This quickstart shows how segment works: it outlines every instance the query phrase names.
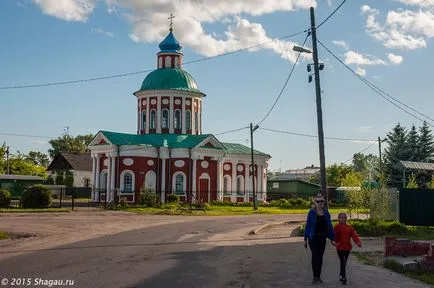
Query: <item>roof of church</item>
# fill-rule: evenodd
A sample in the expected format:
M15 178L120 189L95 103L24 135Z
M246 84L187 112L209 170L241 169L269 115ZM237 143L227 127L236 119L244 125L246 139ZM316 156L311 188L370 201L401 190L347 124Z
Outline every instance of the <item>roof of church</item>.
M204 96L206 95L198 89L198 86L194 78L187 72L179 68L160 68L162 69L157 69L152 72L145 78L139 91L156 90L176 90L193 92L202 94Z
M114 145L138 145L150 147L186 148L193 148L200 144L204 140L210 136L214 136L211 134L194 135L186 134L145 134L141 135L121 133L106 131L99 131ZM222 143L225 153L230 154L250 154L250 148L241 144L231 143ZM255 150L254 151L254 155L260 155L269 156L268 154ZM214 147L204 146L200 148L213 149L222 149L219 147Z
M172 32L171 30L170 32L166 37L159 45L161 52L179 52L182 48L181 44L177 41Z

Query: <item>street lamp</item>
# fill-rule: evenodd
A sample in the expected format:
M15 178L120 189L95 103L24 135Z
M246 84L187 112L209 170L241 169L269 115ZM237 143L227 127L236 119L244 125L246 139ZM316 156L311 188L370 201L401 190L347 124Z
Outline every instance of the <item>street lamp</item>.
M254 128L252 123L250 123L250 127L251 145L251 157L252 175L252 190L253 194L254 210L257 210L258 208L257 201L257 197L255 189L255 172L254 159L253 140L253 132L257 130L259 127L259 125L255 125Z

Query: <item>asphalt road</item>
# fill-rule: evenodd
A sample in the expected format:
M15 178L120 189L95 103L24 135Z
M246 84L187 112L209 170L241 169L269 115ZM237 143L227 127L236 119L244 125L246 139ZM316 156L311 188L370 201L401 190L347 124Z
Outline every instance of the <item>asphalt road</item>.
M32 283L36 277L47 280L74 280L74 287L256 287L311 287L310 254L302 248L301 238L290 238L284 234L248 235L249 231L264 224L280 220L304 220L304 216L280 216L204 217L193 221L162 225L119 233L112 235L36 251L28 251L24 254L6 258L0 261L0 278L7 278L9 282L14 278L31 278ZM349 287L427 287L427 286L386 270L358 264L352 260L352 266L349 270L350 278ZM326 253L323 273L324 287L340 287L337 278L337 257L329 245ZM14 253L13 248L0 253ZM36 287L22 285L20 287Z

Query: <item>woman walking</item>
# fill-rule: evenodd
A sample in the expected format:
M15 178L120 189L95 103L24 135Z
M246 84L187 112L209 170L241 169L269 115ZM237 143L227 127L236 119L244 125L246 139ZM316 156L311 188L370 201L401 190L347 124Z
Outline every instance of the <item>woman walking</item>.
M313 277L312 284L319 284L323 282L321 279L321 273L323 260L323 256L326 244L326 238L330 239L333 246L335 246L334 237L334 230L331 221L331 217L324 204L324 199L320 193L315 198L315 205L309 212L307 218L304 235L304 247L309 246L312 256L311 262L313 273Z

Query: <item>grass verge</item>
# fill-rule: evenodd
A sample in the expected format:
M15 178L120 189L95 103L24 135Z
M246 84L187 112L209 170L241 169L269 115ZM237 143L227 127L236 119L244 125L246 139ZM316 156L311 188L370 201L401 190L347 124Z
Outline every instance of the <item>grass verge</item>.
M234 206L209 206L205 209L206 215L203 210L197 209L193 210L189 210L185 208L179 208L176 206L171 206L167 205L162 208L125 208L122 210L133 212L145 214L164 215L203 215L216 216L239 215L273 214L307 214L309 210L308 208L290 208L268 207L259 207L257 211L253 210L253 207L243 206L238 207ZM330 213L335 214L341 212L346 209L334 208L329 209Z
M10 237L9 236L8 233L0 231L0 240L6 239Z
M404 271L402 265L393 260L389 260L383 261L383 252L357 252L355 251L351 253L356 256L356 257L361 263L372 266L383 267L411 278L416 279L425 283L432 285L434 285L434 273L431 273L419 270L415 271L408 270Z

